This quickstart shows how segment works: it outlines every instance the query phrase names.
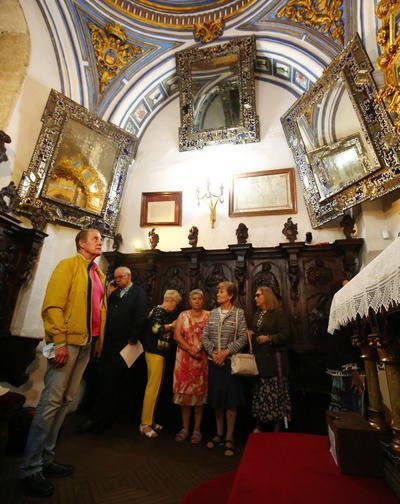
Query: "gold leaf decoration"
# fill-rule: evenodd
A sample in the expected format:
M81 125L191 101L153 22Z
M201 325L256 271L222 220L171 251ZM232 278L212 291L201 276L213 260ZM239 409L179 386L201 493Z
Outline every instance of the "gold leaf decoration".
M223 18L218 18L211 21L206 21L203 23L196 23L194 26L194 37L196 41L201 41L201 43L206 43L214 41L222 35L224 26L224 22Z
M400 110L400 86L394 86L389 84L380 89L375 99L376 103L385 102L386 106L386 109L388 112L397 116L394 120L394 126L397 133L400 133L400 116L398 115Z
M121 25L117 23L110 24L105 26L105 31L88 21L93 47L95 52L97 68L100 79L100 93L111 80L114 79L124 66L132 60L139 54L143 52L142 48L126 43L127 36Z
M319 30L323 33L328 33L342 45L344 40L344 24L342 18L342 8L343 0L289 0L287 4L278 12L277 17L285 17L295 22L303 23Z

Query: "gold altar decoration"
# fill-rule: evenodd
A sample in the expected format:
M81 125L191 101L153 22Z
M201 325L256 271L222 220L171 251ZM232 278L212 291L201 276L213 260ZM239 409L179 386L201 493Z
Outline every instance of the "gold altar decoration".
M344 41L344 24L342 18L342 8L343 0L289 0L285 6L278 12L277 17L285 17L295 22L303 23L319 30L323 33L328 33L333 38L343 45Z
M120 24L116 23L106 25L104 31L93 23L87 22L90 29L93 47L95 52L97 68L100 79L100 92L102 92L110 80L114 79L124 66L132 60L139 54L143 52L142 48L126 43L127 36Z
M377 33L377 42L382 48L382 52L377 61L377 68L383 72L385 84L380 90L376 98L377 103L384 102L388 112L395 115L394 126L396 131L400 133L400 30L400 0L380 0L377 5L376 10L377 17L383 22Z
M224 21L222 17L217 19L203 22L204 23L195 23L194 28L194 37L196 41L201 41L201 43L206 43L211 42L217 39L222 35L224 26Z

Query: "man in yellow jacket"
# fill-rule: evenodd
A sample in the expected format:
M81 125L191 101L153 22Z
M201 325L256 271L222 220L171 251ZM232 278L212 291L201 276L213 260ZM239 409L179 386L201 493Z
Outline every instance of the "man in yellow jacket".
M73 473L73 466L55 462L55 450L57 438L71 402L77 392L84 372L92 352L96 356L100 355L103 344L106 315L105 276L93 261L102 252L102 237L96 229L80 230L76 237L77 255L63 260L55 267L48 284L42 308L46 344L51 344L54 355L48 362L44 380L44 387L29 432L24 454L24 459L20 468L19 477L23 491L31 496L44 497L51 495L55 487L49 478L68 476Z

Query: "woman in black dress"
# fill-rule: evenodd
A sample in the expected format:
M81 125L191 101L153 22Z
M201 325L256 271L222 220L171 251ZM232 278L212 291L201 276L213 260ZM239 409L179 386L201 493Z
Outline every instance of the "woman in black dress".
M252 322L252 338L254 351L259 372L252 400L252 416L256 418L256 425L253 432L261 432L263 424L272 422L274 431L279 432L282 420L286 428L290 420L291 410L288 379L289 369L287 350L287 346L289 338L289 330L288 317L283 311L280 303L270 287L261 286L256 289L255 298L257 309Z

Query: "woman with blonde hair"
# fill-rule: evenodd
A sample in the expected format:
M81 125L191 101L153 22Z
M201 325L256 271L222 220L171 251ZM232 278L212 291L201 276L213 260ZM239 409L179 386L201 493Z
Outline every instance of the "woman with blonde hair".
M165 367L165 361L169 357L173 350L173 334L176 321L176 310L182 298L176 290L166 290L162 304L154 307L150 312L148 316L148 327L144 335L142 342L145 353L145 358L147 366L147 382L144 395L141 419L141 423L139 429L140 433L147 438L154 438L158 437L158 432L162 430L162 426L154 421L154 414L163 379Z
M275 432L279 431L283 420L286 429L290 420L291 408L288 379L289 367L287 352L287 346L289 339L289 332L288 317L283 311L280 303L271 288L266 286L261 286L256 289L255 298L257 309L253 319L251 333L257 365L259 371L252 400L252 416L256 418L256 425L253 432L261 432L263 423L273 422L273 428Z
M204 293L199 289L193 289L189 295L189 303L191 308L180 313L175 326L174 338L177 344L173 386L173 402L181 406L182 422L182 428L175 437L176 441L181 442L189 438L191 411L194 410L194 421L193 432L189 442L198 445L201 441L201 425L204 405L207 396L208 376L208 367L207 356L202 347L202 333L209 316L209 311L203 310L204 300Z

